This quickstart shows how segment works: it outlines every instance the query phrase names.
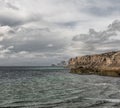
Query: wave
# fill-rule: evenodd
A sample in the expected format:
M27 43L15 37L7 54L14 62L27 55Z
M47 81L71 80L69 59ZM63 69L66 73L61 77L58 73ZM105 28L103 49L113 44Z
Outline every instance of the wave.
M111 99L95 98L85 98L78 96L74 96L74 97L63 99L65 100L55 100L57 101L43 103L37 100L35 101L15 101L11 103L8 104L10 105L5 104L7 105L0 106L0 108L52 108L57 107L57 108L61 106L65 106L72 103L72 104L76 106L76 102L77 104L80 103L79 105L77 106L82 106L82 105L81 103L84 102L88 103L90 100L90 102L88 105L87 103L85 108L91 108L95 107L97 108L97 107L106 105L108 103L116 103L112 105L115 106L119 106L120 104L120 99ZM82 108L84 108L83 106Z
M107 99L95 98L85 98L85 99L98 101L103 101L115 103L120 103L120 99Z

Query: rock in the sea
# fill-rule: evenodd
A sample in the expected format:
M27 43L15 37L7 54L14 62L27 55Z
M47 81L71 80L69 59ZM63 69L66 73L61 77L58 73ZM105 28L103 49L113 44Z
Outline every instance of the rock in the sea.
M79 57L73 58L72 57L69 61L69 66L71 70L71 73L84 74L95 74L99 75L112 76L120 76L120 51L116 51L118 52L110 52L101 54L89 55Z

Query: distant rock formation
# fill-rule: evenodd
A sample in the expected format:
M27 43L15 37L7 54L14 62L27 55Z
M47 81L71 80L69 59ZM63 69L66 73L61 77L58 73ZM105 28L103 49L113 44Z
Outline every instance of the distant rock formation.
M61 66L66 67L67 66L67 62L66 61L62 61L56 64L52 64L51 66Z
M62 61L59 63L57 63L57 66L66 66L67 65L66 61Z
M70 59L68 65L70 67L71 71L70 71L71 73L84 74L95 74L99 75L112 76L120 76L120 51L115 51L117 52L110 52L101 54L89 55L79 57L73 58Z
M57 66L55 64L51 64L52 68L53 67Z

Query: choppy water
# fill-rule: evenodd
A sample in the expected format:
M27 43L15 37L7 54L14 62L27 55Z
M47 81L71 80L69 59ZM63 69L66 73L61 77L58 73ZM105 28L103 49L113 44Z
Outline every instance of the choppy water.
M0 108L120 108L120 78L111 77L107 77L92 75L83 75L71 74L68 69L65 69L61 67L0 67Z

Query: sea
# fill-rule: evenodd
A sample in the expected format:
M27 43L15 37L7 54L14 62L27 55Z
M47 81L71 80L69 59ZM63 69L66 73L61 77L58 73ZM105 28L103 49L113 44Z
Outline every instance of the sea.
M68 68L60 67L40 66L32 67L34 66L30 66L28 67L0 67L0 108L120 108L120 78L118 77L109 77L94 75L84 75L72 74Z

